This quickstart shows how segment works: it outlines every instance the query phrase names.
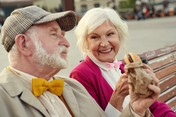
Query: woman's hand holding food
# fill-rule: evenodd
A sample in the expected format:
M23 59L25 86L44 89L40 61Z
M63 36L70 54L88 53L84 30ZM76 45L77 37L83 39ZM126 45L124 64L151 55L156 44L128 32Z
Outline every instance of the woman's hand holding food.
M159 96L160 92L159 84L159 80L158 80L153 72L153 71L149 66L145 65L144 64L144 69L146 73L148 73L153 80L154 80L155 84L156 85L153 85L149 84L148 87L152 92L153 90L153 92L150 96L145 98L139 97L140 96L136 94L131 91L131 89L129 89L130 99L130 104L134 112L138 114L138 115L143 117L146 111L146 108L147 110L150 106L152 104L156 101Z
M128 78L127 73L126 75L125 73L121 75L119 80L117 82L113 93L110 100L110 104L120 111L122 110L122 106L125 98L128 94L129 96L129 89Z

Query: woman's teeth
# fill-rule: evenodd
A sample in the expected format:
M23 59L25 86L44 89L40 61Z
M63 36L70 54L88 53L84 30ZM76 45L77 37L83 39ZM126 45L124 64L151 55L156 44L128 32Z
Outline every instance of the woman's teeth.
M102 53L109 52L111 51L111 47L110 49L103 51L101 51Z

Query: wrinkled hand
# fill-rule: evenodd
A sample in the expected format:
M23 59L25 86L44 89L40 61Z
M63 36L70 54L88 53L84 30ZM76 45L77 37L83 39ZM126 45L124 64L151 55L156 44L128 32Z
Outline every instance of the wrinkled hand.
M110 100L110 104L120 111L122 110L122 106L125 98L128 94L129 96L129 89L128 78L127 73L126 75L125 73L121 75L115 86L115 88Z
M130 99L130 104L132 108L134 111L135 112L139 115L142 116L144 116L146 109L152 104L156 101L159 96L160 92L159 84L159 80L156 77L153 71L149 66L145 65L144 66L144 70L147 71L145 72L149 74L152 79L153 77L153 79L155 83L155 85L153 85L149 84L148 87L149 89L153 91L153 94L150 96L145 98L141 98L136 94L131 91L131 89L129 89Z

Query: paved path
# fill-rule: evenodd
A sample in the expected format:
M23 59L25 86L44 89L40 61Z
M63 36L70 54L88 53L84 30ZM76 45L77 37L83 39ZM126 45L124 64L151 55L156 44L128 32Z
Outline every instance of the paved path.
M172 17L168 17L160 18L149 19L137 21L135 20L127 21L129 28L130 37L127 44L128 50L129 51L125 52L120 51L117 57L119 59L123 59L124 54L128 53L129 52L133 52L137 54L138 54L151 50L166 46L176 42L176 16ZM66 37L70 43L71 47L70 48L69 55L70 67L67 69L61 70L58 75L69 76L70 71L77 65L80 63L78 62L84 58L76 45L76 42L77 40L73 30L66 33ZM4 49L2 45L0 45L0 71L4 68L9 65L8 60L8 55Z

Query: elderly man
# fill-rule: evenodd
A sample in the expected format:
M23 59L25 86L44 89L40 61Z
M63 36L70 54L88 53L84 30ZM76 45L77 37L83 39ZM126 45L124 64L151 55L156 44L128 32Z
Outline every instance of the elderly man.
M2 28L1 37L2 43L7 52L9 52L9 58L10 66L4 69L0 74L0 117L42 117L40 116L52 117L107 117L106 113L105 113L88 93L82 85L76 81L72 79L55 76L60 70L66 68L68 65L67 54L70 44L64 36L66 31L70 30L75 27L76 21L76 15L73 11L69 11L58 13L52 14L47 12L42 9L35 6L30 6L28 7L14 10L11 14L6 20ZM153 91L155 92L155 96L151 99L146 100L142 99L138 99L133 93L132 96L134 97L130 107L129 105L120 116L132 116L132 114L135 114L143 116L149 115L147 107L155 101L158 96L160 91L157 86L153 86Z

